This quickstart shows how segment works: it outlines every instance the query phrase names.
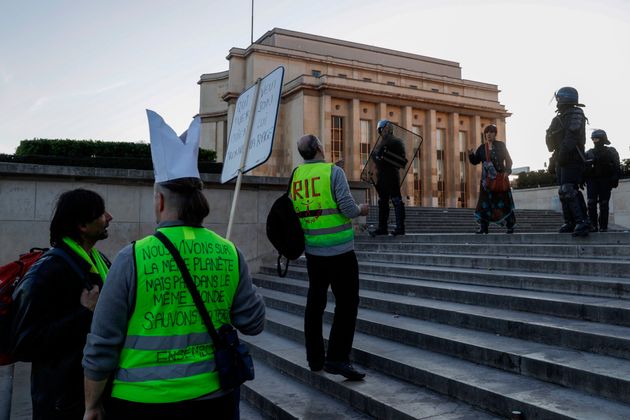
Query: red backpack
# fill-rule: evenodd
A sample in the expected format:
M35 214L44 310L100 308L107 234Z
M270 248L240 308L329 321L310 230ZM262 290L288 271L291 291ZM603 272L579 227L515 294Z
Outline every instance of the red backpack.
M50 250L47 248L33 248L27 253L21 254L17 260L0 267L0 365L6 365L16 362L10 352L9 337L11 326L13 299L12 295L14 291L19 285L33 264L45 255L58 255L65 259L73 269L79 273L82 272L74 260L63 250L59 248L54 248Z

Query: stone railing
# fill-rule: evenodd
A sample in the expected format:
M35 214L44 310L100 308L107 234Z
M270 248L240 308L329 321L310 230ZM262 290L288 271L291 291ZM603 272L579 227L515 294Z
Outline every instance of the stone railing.
M153 232L156 225L153 202L153 172L140 170L89 168L7 163L0 163L0 266L14 259L21 253L33 247L47 247L49 242L49 226L54 204L61 192L80 187L94 190L103 196L107 210L114 216L109 228L109 238L98 243L97 247L112 259L123 246ZM244 254L250 265L250 270L255 271L264 260L269 260L275 256L275 251L267 239L265 228L267 214L273 202L286 188L287 178L245 176L243 180L232 230L231 239ZM210 204L210 215L204 220L204 225L221 235L226 235L235 182L220 185L220 176L213 174L201 174L205 185L204 193ZM351 182L350 186L357 202L365 202L367 184Z
M513 189L513 196L516 209L549 209L557 211L561 211L561 207L558 195L558 186L550 187L523 189ZM630 179L621 179L618 187L612 190L612 194L610 202L610 222L625 227L630 227ZM583 191L584 195L586 199L586 191Z

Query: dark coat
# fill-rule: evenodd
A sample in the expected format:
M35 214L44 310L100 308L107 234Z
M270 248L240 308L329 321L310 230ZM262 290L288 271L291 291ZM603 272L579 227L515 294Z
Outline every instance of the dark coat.
M103 286L99 274L90 273L90 265L63 244L62 248L72 257L83 271L82 276L61 257L53 255L44 256L33 265L14 293L13 320L11 334L13 353L18 360L32 362L31 381L31 392L33 403L33 419L68 418L81 418L84 409L83 371L81 363L83 350L92 319L92 312L80 304L80 297L84 288L90 289L93 285ZM75 417L80 412L81 417Z
M490 159L497 172L507 172L511 173L512 165L512 160L506 146L503 142L495 140L491 149L490 150ZM485 143L478 147L474 154L469 154L469 162L476 165L485 161L486 159Z
M382 139L373 154L375 163L377 168L377 191L379 195L387 195L400 196L400 169L383 159L383 155L386 150L405 159L405 149L402 140L392 135L388 135Z

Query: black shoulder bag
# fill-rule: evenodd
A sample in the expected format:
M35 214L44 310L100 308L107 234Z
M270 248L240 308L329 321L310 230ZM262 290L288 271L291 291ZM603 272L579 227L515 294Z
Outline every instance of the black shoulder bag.
M217 331L214 327L209 313L203 303L202 299L180 254L170 240L162 233L158 231L154 234L165 246L169 251L177 264L197 308L201 316L215 347L215 364L219 377L220 386L224 390L234 389L246 381L254 379L254 367L252 358L246 345L240 342L236 330L229 324L222 325Z

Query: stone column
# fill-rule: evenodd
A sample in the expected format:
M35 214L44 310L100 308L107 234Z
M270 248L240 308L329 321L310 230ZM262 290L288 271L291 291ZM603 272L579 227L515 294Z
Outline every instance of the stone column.
M345 171L349 180L359 180L361 171L360 148L360 99L352 99L350 105L348 121L348 128L347 132L348 136L344 146Z
M480 165L474 165L470 164L468 173L469 205L471 208L475 208L479 193L479 188L481 173ZM469 140L469 149L476 151L478 147L482 144L482 137L481 120L480 116L476 115L471 118L471 132Z
M326 156L328 157L329 155L331 144L331 101L331 96L324 94L320 98L320 129L319 138L324 146Z
M450 113L448 116L447 129L445 145L445 177L446 181L445 190L445 202L447 207L457 207L459 176L459 168L460 164L459 159L459 113Z
M407 200L407 197L413 197L413 171L410 169L401 188L401 192L406 205L411 200ZM401 112L401 126L407 130L412 131L413 118L412 113L412 106L403 106ZM413 157L413 144L412 139L410 136L404 143L406 156L410 164Z
M422 188L423 190L422 205L426 207L437 207L437 167L436 144L436 130L437 116L435 110L427 110L425 113L425 122L424 127L425 135L422 147L423 148L422 159Z

